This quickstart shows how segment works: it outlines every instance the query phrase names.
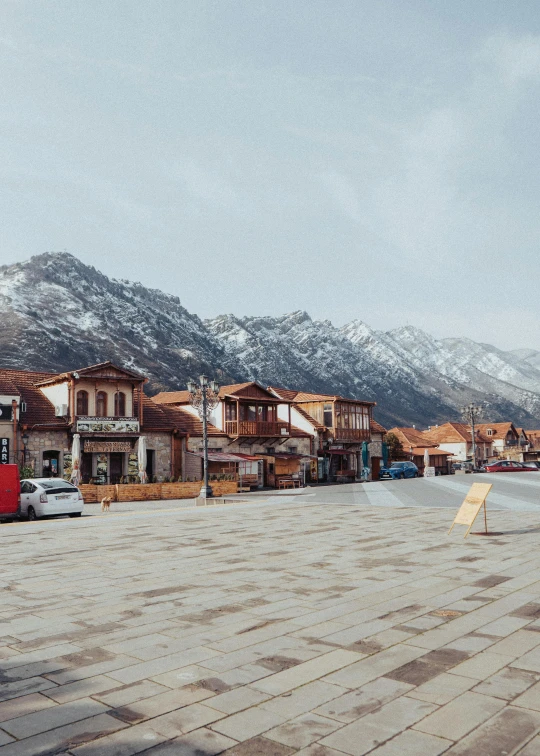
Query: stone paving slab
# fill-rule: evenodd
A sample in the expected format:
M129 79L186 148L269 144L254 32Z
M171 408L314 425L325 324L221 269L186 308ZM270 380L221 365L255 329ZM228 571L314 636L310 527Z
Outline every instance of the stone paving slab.
M0 756L173 754L247 756L362 756L367 753L382 756L539 754L540 748L540 530L535 512L490 511L489 524L501 534L487 539L446 532L454 515L446 507L371 505L368 496L357 494L358 502L330 503L289 496L241 507L217 506L0 527L1 581L4 601L0 609ZM504 496L518 500L518 494L505 483ZM430 482L430 497L439 489Z

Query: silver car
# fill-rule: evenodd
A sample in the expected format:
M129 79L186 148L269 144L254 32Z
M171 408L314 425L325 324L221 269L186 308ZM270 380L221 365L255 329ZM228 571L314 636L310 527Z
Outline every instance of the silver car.
M29 520L36 520L40 518L58 515L68 515L72 517L81 517L84 505L83 497L79 489L70 483L59 478L42 478L38 479L26 479L21 481L20 498L20 516L25 517Z

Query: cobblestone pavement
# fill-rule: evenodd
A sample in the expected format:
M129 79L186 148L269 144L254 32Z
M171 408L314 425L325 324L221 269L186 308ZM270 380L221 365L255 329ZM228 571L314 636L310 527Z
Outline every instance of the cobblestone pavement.
M454 513L448 509L323 503L308 498L272 497L257 503L0 526L0 673L0 756L69 754L80 756L128 756L134 754L197 756L225 753L229 756L363 756L509 755L538 756L540 749L540 525L535 512L490 511L489 525L501 535L463 539L463 527L446 534Z

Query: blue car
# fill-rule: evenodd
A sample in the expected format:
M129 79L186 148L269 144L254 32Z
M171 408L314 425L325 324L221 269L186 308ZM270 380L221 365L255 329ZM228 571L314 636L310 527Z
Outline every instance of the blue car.
M389 479L395 480L393 479L415 478L419 476L419 472L417 466L411 462L408 461L404 462L394 462L388 467L381 467L379 477L380 480Z

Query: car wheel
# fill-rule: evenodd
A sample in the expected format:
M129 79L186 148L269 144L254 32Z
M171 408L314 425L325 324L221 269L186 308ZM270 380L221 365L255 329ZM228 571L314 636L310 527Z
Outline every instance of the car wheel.
M27 517L29 521L36 521L38 518L36 514L35 509L31 506L29 506L28 509L27 513Z
M415 478L418 478L419 477L419 473L417 472L415 472L414 475Z
M79 512L75 513L70 513L69 516L70 518L81 517L82 512Z

